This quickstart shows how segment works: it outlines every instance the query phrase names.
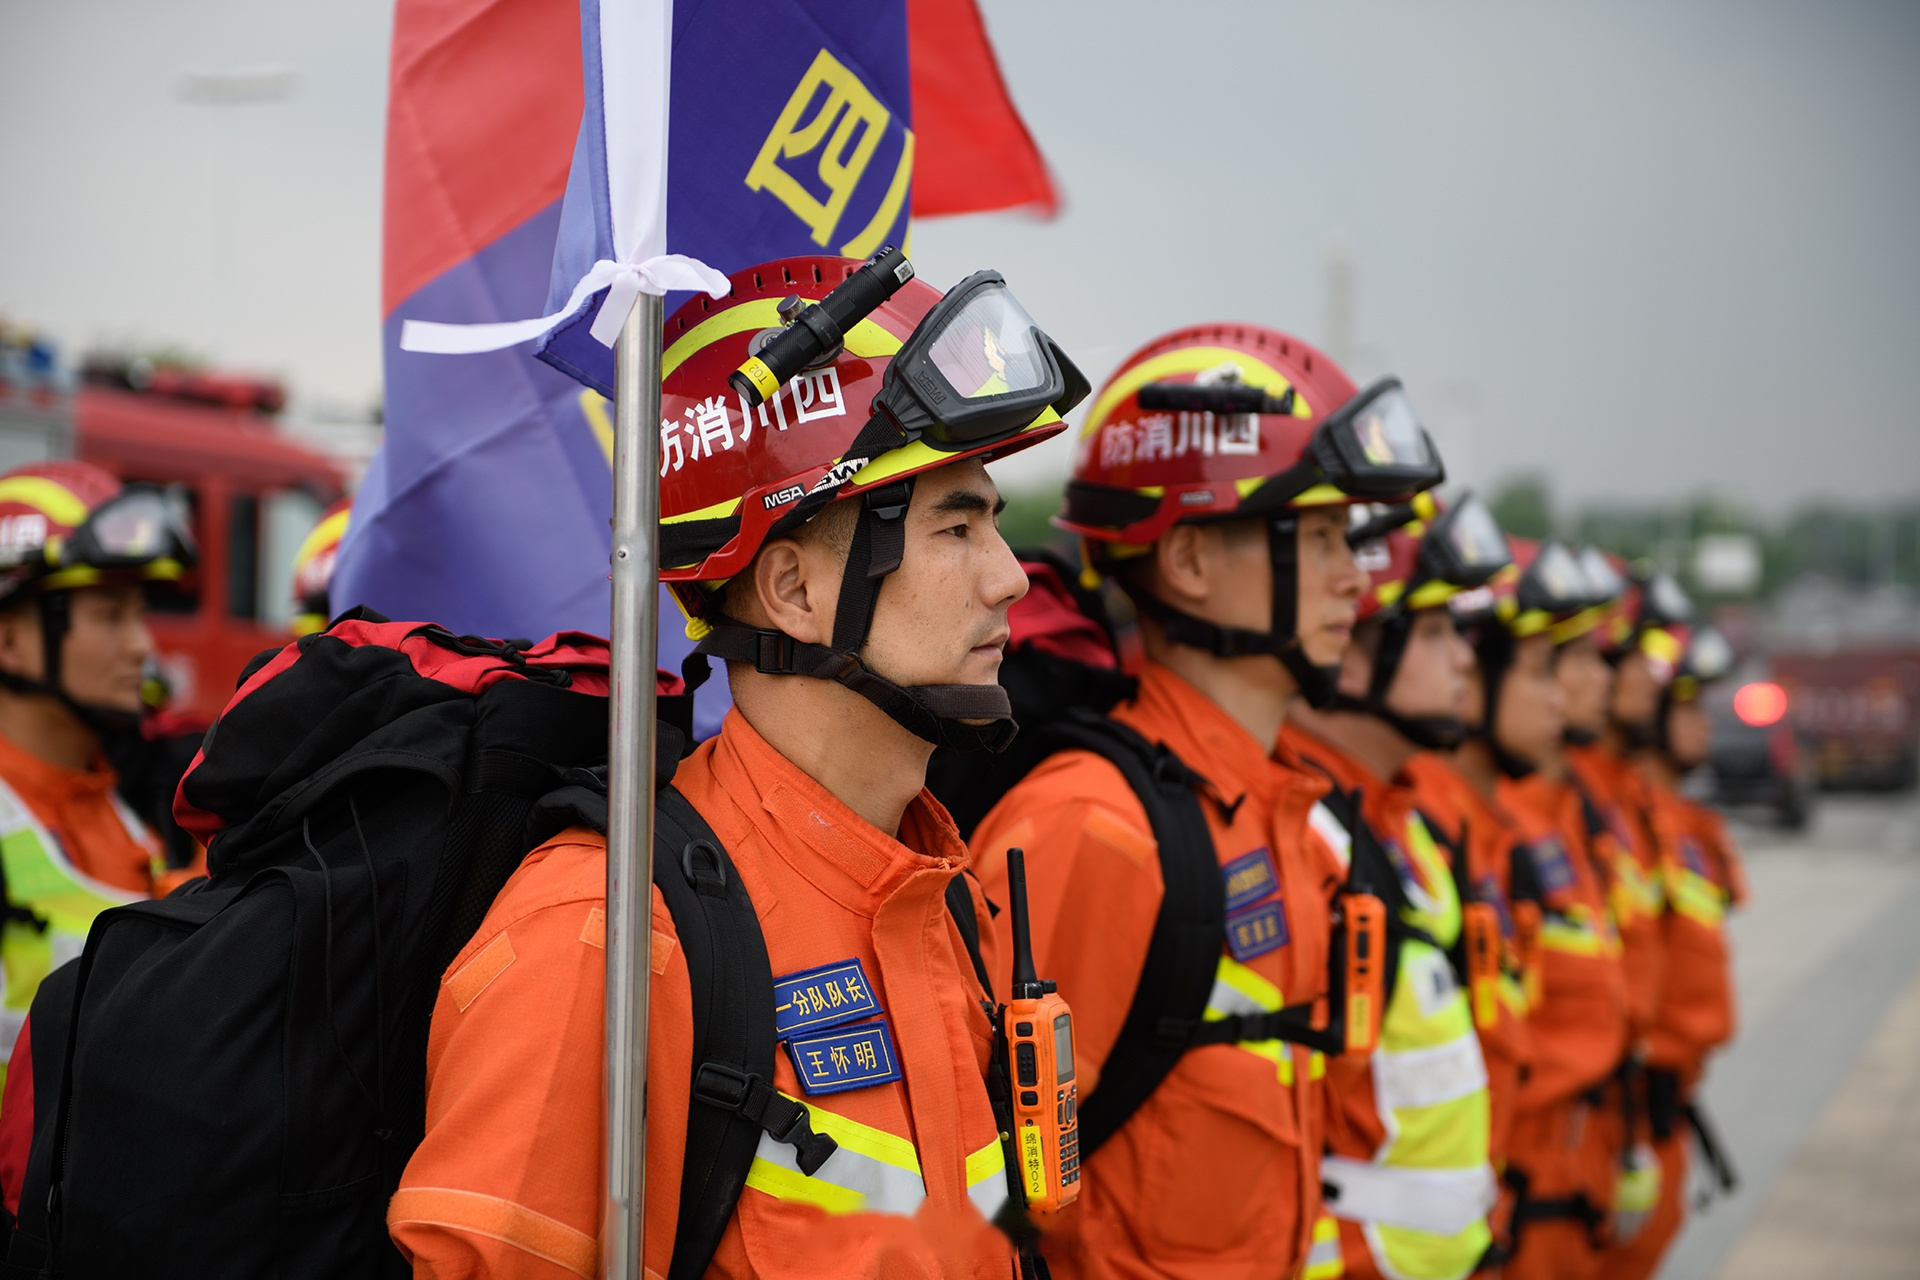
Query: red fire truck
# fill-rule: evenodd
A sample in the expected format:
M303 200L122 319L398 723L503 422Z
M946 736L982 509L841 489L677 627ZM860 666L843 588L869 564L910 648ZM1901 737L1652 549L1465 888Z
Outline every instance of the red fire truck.
M7 379L0 370L0 470L47 457L75 456L125 478L167 486L186 510L202 556L178 600L151 615L151 624L176 707L212 714L222 709L249 657L289 638L292 557L325 506L342 495L345 476L335 461L276 430L270 413L279 407L279 389L270 383L198 377L124 377L124 371L89 369L87 380L71 393Z

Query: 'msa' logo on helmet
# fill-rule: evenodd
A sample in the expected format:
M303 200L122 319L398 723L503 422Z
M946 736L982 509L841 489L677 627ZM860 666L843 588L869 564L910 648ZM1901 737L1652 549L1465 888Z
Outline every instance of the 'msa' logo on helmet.
M798 485L794 485L772 494L766 495L763 499L764 509L770 510L790 503L804 496L805 491L803 487Z
M834 464L812 488L809 492L817 493L849 483L869 463L870 459L863 457L855 459L846 459Z

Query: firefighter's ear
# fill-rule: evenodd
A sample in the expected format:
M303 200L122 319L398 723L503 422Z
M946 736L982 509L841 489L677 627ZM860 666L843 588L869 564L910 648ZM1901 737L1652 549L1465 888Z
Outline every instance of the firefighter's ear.
M751 566L752 590L748 593L750 609L760 616L741 618L750 625L771 627L803 643L830 644L843 560L840 554L824 540L781 538L765 543Z
M1189 611L1206 600L1209 594L1213 527L1193 524L1174 524L1154 543L1151 588L1168 603Z
M30 599L0 610L0 671L28 679L38 679L44 672L43 645L38 608Z

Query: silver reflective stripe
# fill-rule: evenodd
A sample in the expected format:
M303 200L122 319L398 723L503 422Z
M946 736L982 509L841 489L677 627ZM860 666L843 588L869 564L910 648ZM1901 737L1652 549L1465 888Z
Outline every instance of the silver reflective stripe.
M912 1216L926 1198L917 1155L911 1141L850 1120L822 1108L808 1106L813 1131L832 1137L839 1146L814 1175L804 1175L798 1168L795 1149L762 1132L746 1185L783 1199L798 1200L837 1213L869 1212Z
M1329 1239L1315 1239L1306 1260L1306 1269L1310 1272L1313 1268L1331 1266L1342 1262L1343 1254L1339 1237L1336 1233Z
M1328 1207L1340 1218L1368 1223L1377 1223L1449 1236L1460 1233L1484 1218L1497 1201L1498 1188L1490 1165L1454 1170L1414 1169L1378 1165L1329 1154L1322 1159L1321 1178L1327 1189Z
M1344 870L1351 862L1351 835L1323 802L1316 801L1309 813L1309 826L1329 845Z
M1468 1096L1487 1088L1488 1080L1478 1038L1468 1035L1439 1046L1391 1053L1377 1050L1372 1059L1376 1103L1381 1112L1431 1106Z
M990 1222L996 1218L1010 1198L1007 1177L1004 1148L997 1137L985 1147L967 1157L966 1166L969 1199L983 1216Z
M9 1059L20 1032L27 1019L27 1011L0 1007L0 1064L5 1064ZM0 995L4 994L5 984L4 969L0 967Z

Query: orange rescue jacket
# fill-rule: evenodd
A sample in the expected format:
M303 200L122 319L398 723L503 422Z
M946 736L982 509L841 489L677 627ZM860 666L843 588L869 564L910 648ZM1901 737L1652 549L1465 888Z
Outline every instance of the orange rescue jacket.
M1306 1259L1319 1209L1320 1056L1297 1046L1274 1042L1201 1046L1188 1051L1147 1102L1086 1163L1081 1197L1050 1233L1043 1248L1057 1277L1174 1277L1191 1280L1292 1276ZM976 831L971 844L988 897L1005 901L1007 847L1025 848L1036 968L1057 984L1075 1013L1077 1072L1082 1099L1093 1091L1134 997L1163 893L1157 849L1144 809L1116 767L1084 750L1056 753L1007 793ZM1223 949L1215 999L1237 1001L1232 1013L1314 1001L1326 992L1329 936L1327 893L1340 871L1324 841L1309 832L1309 815L1326 786L1274 760L1231 716L1170 669L1148 663L1136 699L1115 710L1114 718L1168 748L1209 783L1202 804L1220 862L1269 868L1280 929L1242 960Z
M813 1131L834 1137L840 1148L811 1179L795 1168L792 1149L765 1139L708 1275L734 1277L1011 1277L1011 1246L981 1220L1005 1199L1004 1161L984 1081L993 1033L968 954L946 908L944 890L968 858L946 812L924 791L908 808L897 839L879 832L774 749L734 710L720 733L681 764L674 783L720 836L755 905L775 978L832 965L839 998L878 1009L896 1078L834 1092L807 1093L787 1052L776 1055L775 1087L809 1106ZM391 1234L418 1276L534 1280L597 1276L603 1149L605 846L600 836L577 827L547 842L516 872L441 982L428 1049L427 1131L388 1210ZM672 918L657 890L653 894L644 1265L665 1276L674 1244L692 1068L691 996Z
M1727 911L1745 902L1746 888L1738 853L1721 817L1711 809L1664 786L1651 785L1652 821L1664 847L1675 852L1662 866L1666 906L1662 921L1668 963L1661 1003L1649 1040L1649 1065L1676 1072L1689 1092L1709 1052L1733 1038L1736 1011L1726 927Z
M1610 880L1610 903L1621 942L1623 967L1627 978L1630 1022L1635 1043L1642 1043L1653 1026L1660 1002L1666 966L1662 924L1664 875L1663 865L1669 855L1651 824L1649 788L1638 767L1598 745L1568 748L1566 755L1571 778L1597 809L1605 830L1594 841L1596 855L1604 859Z

